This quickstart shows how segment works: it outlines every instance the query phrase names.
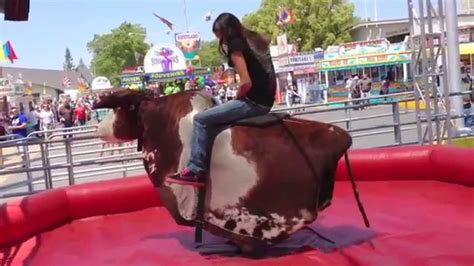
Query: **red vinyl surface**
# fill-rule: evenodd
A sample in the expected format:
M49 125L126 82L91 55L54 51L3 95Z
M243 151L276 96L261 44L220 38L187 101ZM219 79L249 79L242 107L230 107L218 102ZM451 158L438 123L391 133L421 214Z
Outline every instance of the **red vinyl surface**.
M472 162L474 150L444 147L405 147L401 148L362 150L352 151L349 156L356 179L365 181L357 183L372 226L369 230L365 228L357 208L343 162L340 162L333 204L319 216L316 222L317 226L323 234L341 245L334 250L311 249L292 254L255 260L236 256L212 255L201 255L193 249L193 229L177 226L159 202L149 181L144 177L139 177L92 183L48 191L0 206L0 235L1 257L8 257L14 265L26 264L31 265L208 265L212 264L231 265L457 265L474 265L474 166Z

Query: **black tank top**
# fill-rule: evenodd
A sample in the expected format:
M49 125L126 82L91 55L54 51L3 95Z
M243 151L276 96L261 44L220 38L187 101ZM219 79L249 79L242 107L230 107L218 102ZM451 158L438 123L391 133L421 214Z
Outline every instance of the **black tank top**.
M253 51L245 39L234 39L228 42L228 62L229 66L234 67L234 65L229 56L234 52L242 52L246 63L250 78L252 82L252 86L247 96L251 100L259 104L270 107L273 106L275 100L276 82L276 76L269 49L263 53L258 54Z

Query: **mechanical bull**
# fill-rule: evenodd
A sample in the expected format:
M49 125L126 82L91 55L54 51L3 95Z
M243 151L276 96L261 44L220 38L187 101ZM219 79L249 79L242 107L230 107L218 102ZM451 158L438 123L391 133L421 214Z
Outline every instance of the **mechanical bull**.
M209 174L201 208L198 203L199 188L167 183L165 179L184 167L190 157L190 145L194 115L215 104L211 96L201 91L192 91L161 97L149 91L115 90L98 97L93 108L109 108L114 110L99 126L98 132L102 139L111 142L125 142L137 139L139 147L143 152L144 166L164 205L178 224L192 226L202 222L204 229L213 234L229 239L240 247L244 253L262 253L266 247L284 239L317 219L317 213L330 205L333 193L335 173L338 161L351 145L352 141L348 133L337 126L273 114L237 121L216 136L212 150Z

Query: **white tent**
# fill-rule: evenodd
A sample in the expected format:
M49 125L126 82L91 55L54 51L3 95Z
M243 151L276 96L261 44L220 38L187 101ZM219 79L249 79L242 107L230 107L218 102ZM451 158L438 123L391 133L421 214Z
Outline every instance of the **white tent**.
M91 88L93 92L106 90L112 88L111 82L105 77L101 76L97 77L92 81L92 83Z

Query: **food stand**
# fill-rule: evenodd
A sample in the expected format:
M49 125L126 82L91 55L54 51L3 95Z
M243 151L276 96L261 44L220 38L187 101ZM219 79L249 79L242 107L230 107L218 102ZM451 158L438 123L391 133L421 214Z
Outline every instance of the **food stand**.
M320 80L328 86L328 96L333 100L338 100L341 98L346 98L348 93L345 88L345 81L349 75L357 75L361 78L364 73L373 80L373 91L379 91L384 77L389 77L391 85L391 92L399 91L403 84L411 78L409 68L411 61L411 52L407 47L406 42L396 43L392 44L385 39L380 39L361 42L356 42L348 43L336 46L330 46L325 50L324 59L317 63L318 72L320 76Z

